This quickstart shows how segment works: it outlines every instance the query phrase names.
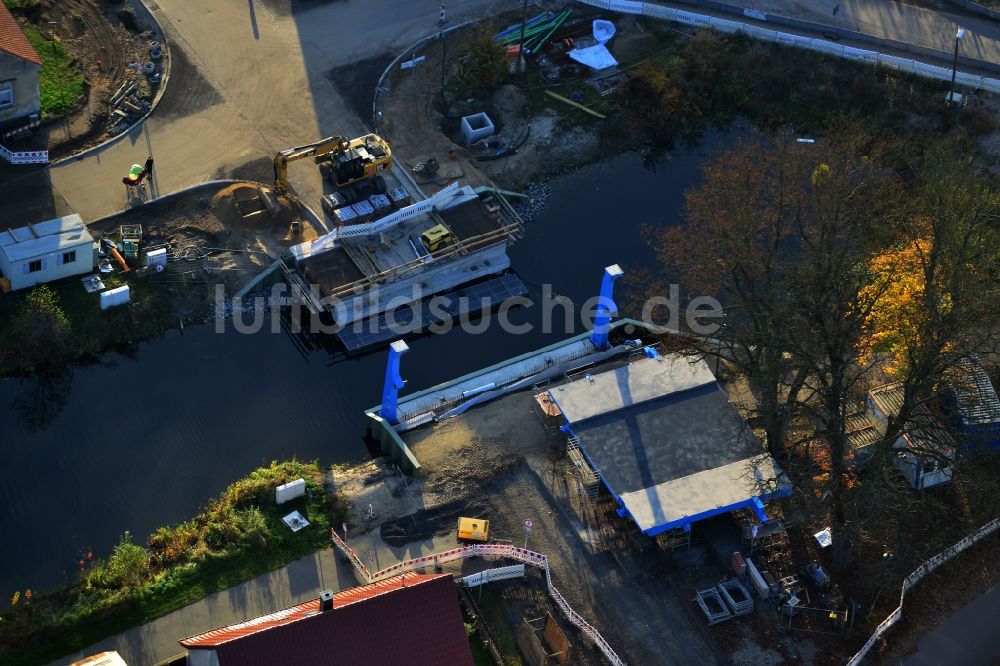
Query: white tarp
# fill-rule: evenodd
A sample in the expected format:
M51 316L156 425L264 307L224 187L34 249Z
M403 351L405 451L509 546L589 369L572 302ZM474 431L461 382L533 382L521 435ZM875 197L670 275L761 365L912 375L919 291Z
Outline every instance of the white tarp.
M616 32L616 28L612 22L604 20L594 20L592 25L593 35L594 39L600 44L605 44L613 38Z
M596 70L600 70L617 65L618 63L606 46L599 44L598 45L582 49L574 49L568 53L570 58Z

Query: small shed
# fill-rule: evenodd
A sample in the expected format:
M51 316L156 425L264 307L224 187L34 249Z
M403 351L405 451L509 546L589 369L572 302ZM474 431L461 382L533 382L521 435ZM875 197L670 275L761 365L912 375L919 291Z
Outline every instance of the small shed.
M50 220L0 232L0 273L9 280L11 289L22 289L59 279L93 271L97 251L95 242L77 213Z

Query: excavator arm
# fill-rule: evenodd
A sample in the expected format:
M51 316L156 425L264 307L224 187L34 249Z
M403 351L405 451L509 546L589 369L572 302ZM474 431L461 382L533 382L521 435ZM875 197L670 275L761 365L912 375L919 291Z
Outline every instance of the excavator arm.
M288 149L276 154L274 158L274 188L277 193L285 193L287 189L287 163L306 157L343 153L351 143L347 139L341 136L332 136L313 143Z

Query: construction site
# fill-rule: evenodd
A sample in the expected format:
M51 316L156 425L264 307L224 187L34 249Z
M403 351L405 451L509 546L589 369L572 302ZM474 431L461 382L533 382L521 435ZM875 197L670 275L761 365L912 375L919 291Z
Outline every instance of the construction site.
M479 614L492 617L493 641L511 651L519 627L550 615L575 645L573 663L592 649L612 663L683 663L696 653L701 663L785 662L830 663L848 652L836 638L851 628L857 610L839 591L816 559L822 546L793 550L787 532L793 525L774 501L790 493L788 478L766 453L743 417L749 397L739 381L720 380L698 357L647 344L639 326L629 338L625 320L607 328L606 340L585 335L398 400L384 399L380 409L370 411L372 436L395 467L416 474L412 479L391 474L353 497L357 520L378 525L380 539L404 560L408 548L422 543L418 565L441 564L427 549L427 539L441 549L465 515L488 519L488 541L516 560L543 555L545 580L528 572L526 582L508 581L497 589L469 594ZM407 351L394 343L387 377L400 369L395 358Z
M715 75L714 42L697 14L664 5L658 16L584 4L502 7L495 24L411 14L399 3L400 20L332 37L317 27L369 21L357 4L272 1L201 8L175 0L153 5L74 0L64 12L42 0L17 14L17 26L39 26L74 49L90 87L74 110L33 137L15 137L33 165L108 141L84 154L4 180L2 194L16 212L0 223L0 312L30 324L28 294L53 291L66 312L62 333L88 342L48 361L66 364L157 334L274 306L293 353L265 360L267 341L244 345L236 381L261 389L258 402L218 395L229 419L250 422L275 455L325 460L321 485L348 498L347 517L332 526L331 548L315 555L320 575L283 580L285 562L268 561L255 585L273 573L295 602L296 622L341 609L378 585L403 594L409 582L458 592L467 625L495 664L857 664L902 615L903 597L921 578L1000 528L986 499L951 490L962 475L992 477L996 459L970 465L968 441L995 443L1000 408L986 362L970 354L952 384L942 381L897 437L885 435L912 399L907 384L883 377L851 395L844 471L831 464L835 452L802 417L790 420L788 436L809 444L776 448L762 416L761 392L716 341L710 354L686 331L618 317L613 284L626 273L617 263L605 267L593 315L558 341L502 348L495 338L448 338L449 347L421 345L434 326L482 318L515 299L587 282L594 250L632 246L622 265L667 273L671 267L645 231L677 224L706 155L673 149L714 123L730 128L717 145L732 146L746 129L720 109L672 104ZM196 493L262 454L235 435L229 451L201 423L215 418L177 392L176 414L192 414L180 442L151 431L149 459L183 455ZM653 173L680 155L686 174L665 171L636 195L609 169L563 197L585 202L532 229L543 180L640 146L631 166ZM678 119L620 114L649 84L649 107L691 113L690 135L672 134L654 149L643 142ZM197 608L180 645L195 650L185 663L207 663L230 648L212 641L211 614ZM984 566L910 626L923 630L997 572ZM234 635L275 597L241 589L227 594ZM834 555L847 540L828 487L860 506L846 565ZM894 503L863 492L863 470L878 457ZM359 62L383 73L348 91L339 76ZM98 644L164 641L147 623ZM279 366L302 390L267 390L265 370ZM355 400L367 396L384 359L381 402L361 412ZM421 354L424 385L406 385L407 362ZM179 355L216 364L217 356L174 340ZM207 447L225 451L216 469L193 469ZM305 516L289 512L278 534L311 528ZM599 190L612 211L587 208L582 189ZM148 590L138 581L114 601L122 608ZM765 59L742 27L732 44ZM165 603L142 621L154 623L183 608ZM269 505L297 481L258 492ZM14 328L8 339L29 349L35 340ZM1 368L27 374L45 367L41 362ZM899 98L926 92L907 78ZM277 282L292 299L267 302ZM322 558L332 559L335 581L323 577ZM795 146L815 146L815 136L796 136ZM303 316L324 326L292 329ZM324 405L300 419L310 399Z

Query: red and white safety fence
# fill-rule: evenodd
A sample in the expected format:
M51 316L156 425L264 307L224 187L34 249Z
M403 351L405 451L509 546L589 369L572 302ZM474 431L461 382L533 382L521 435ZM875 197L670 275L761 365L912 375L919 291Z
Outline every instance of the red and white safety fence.
M540 568L544 570L548 592L568 620L577 627L593 641L613 666L625 666L625 662L619 657L597 630L580 615L572 609L564 597L553 585L547 557L543 554L532 551L509 544L475 544L407 560L393 565L374 573L370 573L352 548L347 545L334 528L330 530L333 543L350 559L361 576L369 584L416 569L421 569L471 557L482 557L489 556L510 558Z
M18 152L12 151L1 145L0 146L0 156L12 164L30 164L34 163L41 164L47 164L49 161L48 154L48 150L28 151L22 151Z

